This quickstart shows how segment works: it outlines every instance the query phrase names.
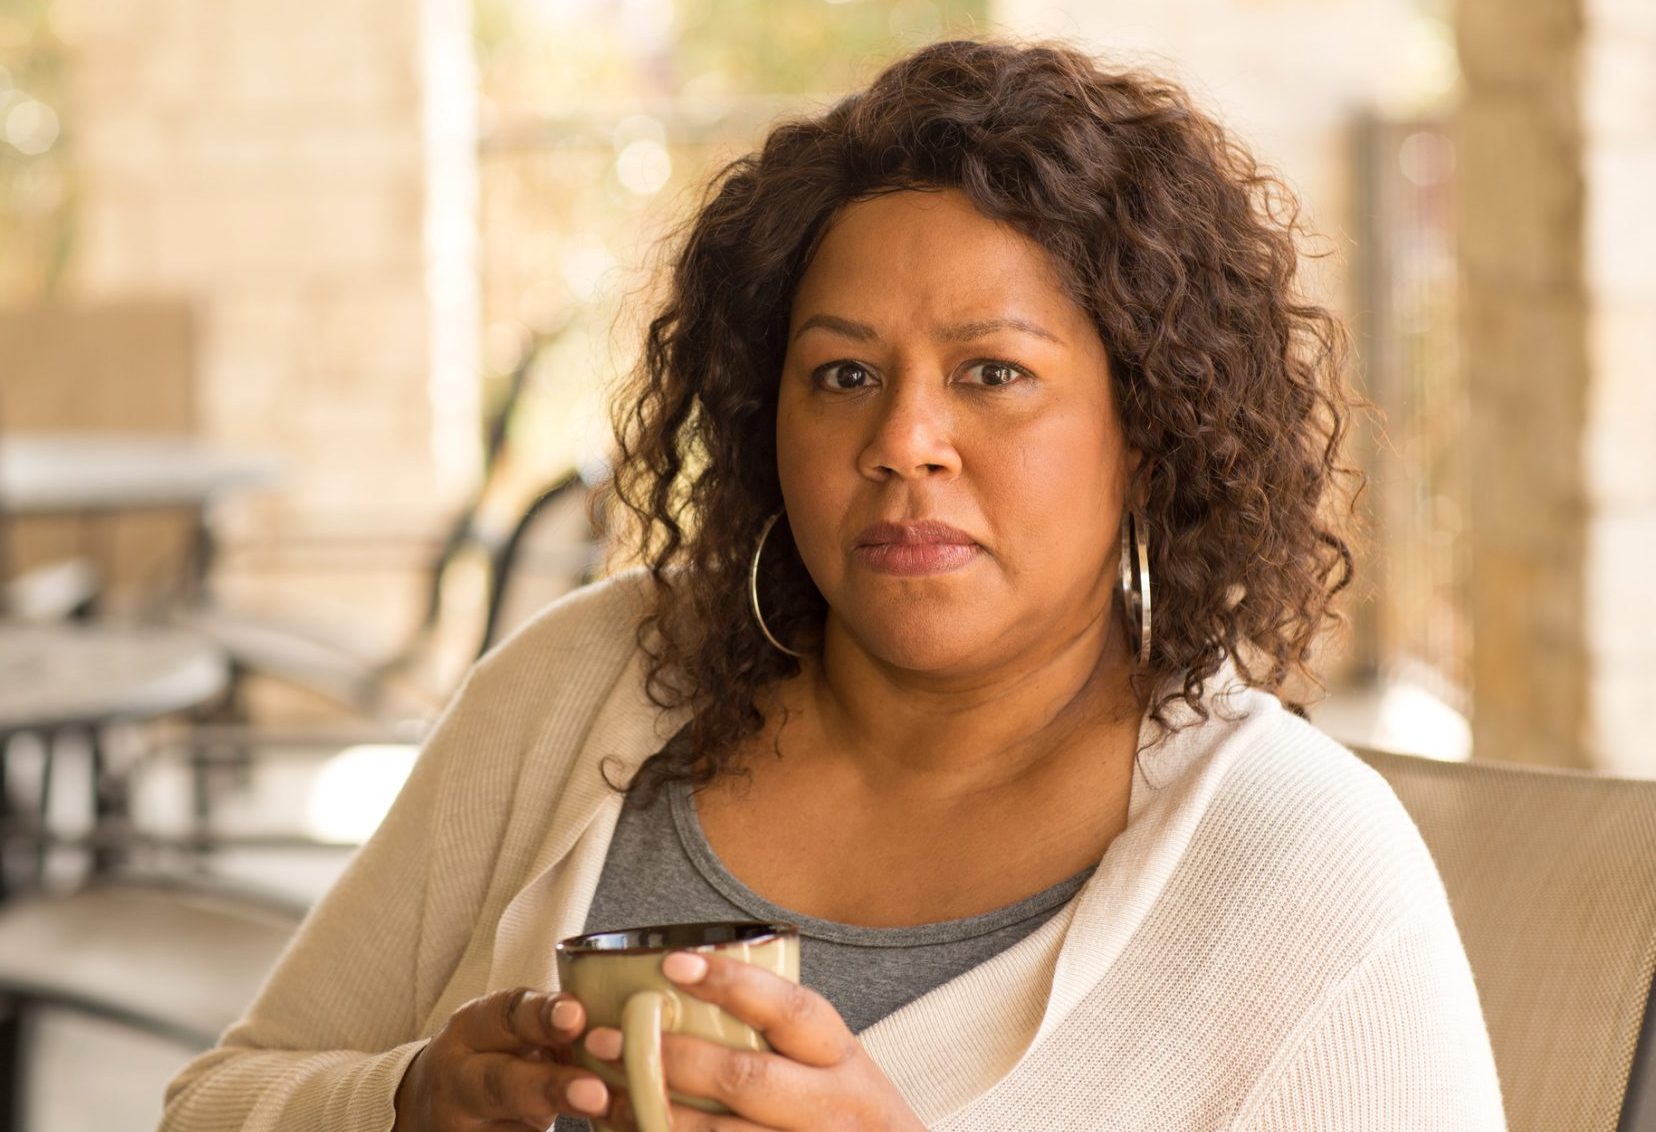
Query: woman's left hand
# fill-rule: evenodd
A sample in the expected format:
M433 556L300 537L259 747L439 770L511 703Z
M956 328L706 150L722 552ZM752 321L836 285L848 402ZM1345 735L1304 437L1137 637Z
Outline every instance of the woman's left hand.
M696 1036L663 1033L662 1063L669 1090L719 1101L732 1112L719 1116L674 1103L670 1107L673 1132L764 1132L768 1130L833 1129L837 1132L924 1132L924 1125L854 1036L832 1005L816 992L749 963L714 953L674 952L664 962L663 971L688 994L714 1004L764 1033L773 1052L732 1049ZM621 1035L615 1028L599 1027L587 1033L586 1050L605 1061L620 1059ZM604 1120L623 1128L634 1129L626 1096L616 1095ZM705 965L698 976L697 960Z

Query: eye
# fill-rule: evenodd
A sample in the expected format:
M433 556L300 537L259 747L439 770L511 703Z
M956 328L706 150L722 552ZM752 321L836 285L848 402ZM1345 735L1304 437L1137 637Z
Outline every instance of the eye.
M1029 376L1028 372L1010 363L990 359L985 359L971 364L965 372L980 371L981 377L978 382L967 382L993 388L1009 385Z
M837 361L818 367L813 373L813 380L820 386L831 391L851 391L864 388L873 383L873 374L868 368L859 363L851 361Z

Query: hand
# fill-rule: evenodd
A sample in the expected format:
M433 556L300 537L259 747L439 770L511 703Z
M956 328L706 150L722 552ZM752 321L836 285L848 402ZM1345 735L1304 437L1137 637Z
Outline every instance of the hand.
M676 1103L669 1105L673 1132L762 1132L766 1130L831 1129L835 1132L924 1132L924 1125L854 1036L831 1004L822 995L749 963L714 953L674 952L663 961L663 971L691 995L714 1004L763 1032L773 1051L736 1050L692 1035L662 1034L662 1064L669 1089L722 1102L734 1115L715 1115ZM600 1060L615 1061L621 1056L621 1032L599 1026L586 1035L585 1049ZM625 1094L618 1096L606 1120L624 1129L635 1129ZM705 974L697 975L697 961L705 963Z
M585 1010L574 996L519 988L496 992L461 1005L410 1064L396 1093L394 1132L438 1132L485 1127L497 1132L520 1129L541 1132L560 1114L587 1116L608 1106L607 1089L593 1073L574 1067L571 1046L586 1024ZM586 1108L576 1107L576 1099L589 1102Z

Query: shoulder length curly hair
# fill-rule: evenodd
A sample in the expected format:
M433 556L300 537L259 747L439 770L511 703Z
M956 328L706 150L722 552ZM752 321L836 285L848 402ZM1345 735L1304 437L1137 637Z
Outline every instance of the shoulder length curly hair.
M800 667L765 641L748 615L747 573L763 523L782 506L773 429L792 297L817 244L838 208L878 193L908 188L959 188L983 215L1009 224L1050 252L1073 299L1092 316L1106 349L1127 443L1144 454L1137 492L1150 528L1155 607L1153 650L1141 687L1160 689L1149 710L1165 731L1177 700L1205 719L1203 687L1229 656L1243 682L1275 692L1306 669L1310 646L1351 574L1351 553L1329 512L1347 470L1339 456L1351 404L1340 381L1348 337L1337 317L1296 292L1298 216L1291 195L1174 84L1141 73L1110 71L1063 45L949 41L918 49L820 116L774 126L760 150L725 165L675 242L665 298L648 325L640 366L616 403L617 496L642 525L641 552L656 585L640 630L651 698L659 707L689 707L691 721L677 739L647 761L626 789L642 805L671 779L702 785L718 776L738 744L765 725L757 693ZM764 558L765 619L777 637L802 648L817 640L826 606L787 539L772 539Z

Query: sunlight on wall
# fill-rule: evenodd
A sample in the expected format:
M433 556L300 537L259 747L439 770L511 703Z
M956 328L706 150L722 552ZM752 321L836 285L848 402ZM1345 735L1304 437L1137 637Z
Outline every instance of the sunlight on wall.
M1407 682L1388 684L1381 695L1373 742L1383 748L1409 752L1449 761L1464 761L1470 757L1472 740L1469 722L1465 717L1425 689Z
M354 843L366 840L385 816L413 767L419 749L413 745L368 744L350 747L328 761L312 785L306 808L305 828L313 837L332 842Z

